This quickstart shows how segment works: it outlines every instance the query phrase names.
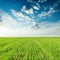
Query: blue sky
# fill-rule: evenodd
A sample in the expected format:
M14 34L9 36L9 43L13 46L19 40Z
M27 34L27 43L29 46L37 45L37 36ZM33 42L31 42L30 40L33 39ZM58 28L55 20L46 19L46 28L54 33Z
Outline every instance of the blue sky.
M3 29L7 29L4 31L8 30L8 32L7 34L10 36L10 35L14 35L14 34L16 32L17 35L15 36L21 36L19 33L20 31L21 29L23 33L22 36L24 35L26 35L27 32L27 35L40 36L51 35L49 36L56 35L60 35L60 31L59 33L60 29L60 0L0 0L0 27L1 31L0 29L1 34L0 35L4 36L3 35L5 34L1 33L5 30ZM13 34L10 34L9 32L12 32ZM33 33L34 34L30 34L32 31ZM14 32L13 33L13 30L16 31ZM33 32L34 30L36 32ZM36 33L37 30L38 33ZM25 31L26 29L26 33ZM55 33L54 31L55 29ZM18 30L19 32L17 32ZM42 30L42 34L41 32Z

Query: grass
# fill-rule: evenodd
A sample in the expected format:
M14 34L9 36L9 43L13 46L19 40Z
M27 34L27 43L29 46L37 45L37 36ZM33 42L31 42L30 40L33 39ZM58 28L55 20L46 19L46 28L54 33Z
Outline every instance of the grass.
M0 38L0 60L60 60L60 37L38 37L32 38L34 37L27 37L29 38L25 37L27 38Z

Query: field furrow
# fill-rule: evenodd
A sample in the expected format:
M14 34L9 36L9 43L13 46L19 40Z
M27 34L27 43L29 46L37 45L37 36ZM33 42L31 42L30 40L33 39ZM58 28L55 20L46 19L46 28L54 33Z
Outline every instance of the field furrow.
M58 37L54 38L56 37L46 37L40 38L42 37L38 38L40 37L32 38L33 37L28 38L30 37L26 37L24 38L0 38L0 60L60 60L60 38Z

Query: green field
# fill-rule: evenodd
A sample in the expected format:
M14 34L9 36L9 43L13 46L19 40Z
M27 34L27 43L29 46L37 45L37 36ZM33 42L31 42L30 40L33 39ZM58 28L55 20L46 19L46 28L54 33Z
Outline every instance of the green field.
M35 38L29 37L31 38L27 37L29 38L25 37L27 38L0 38L0 60L60 60L60 37L39 37L41 38L37 37Z

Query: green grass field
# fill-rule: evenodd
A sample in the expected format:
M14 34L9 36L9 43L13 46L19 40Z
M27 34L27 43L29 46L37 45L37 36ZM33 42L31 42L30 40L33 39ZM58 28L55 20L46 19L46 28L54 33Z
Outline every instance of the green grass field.
M27 38L28 37L24 38L0 38L0 60L60 60L60 37L55 37L57 38L53 37L55 38L51 37L43 37L45 38L42 37L38 38L40 37L32 38L33 37Z

